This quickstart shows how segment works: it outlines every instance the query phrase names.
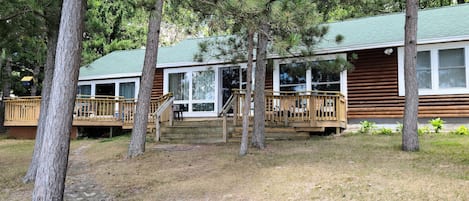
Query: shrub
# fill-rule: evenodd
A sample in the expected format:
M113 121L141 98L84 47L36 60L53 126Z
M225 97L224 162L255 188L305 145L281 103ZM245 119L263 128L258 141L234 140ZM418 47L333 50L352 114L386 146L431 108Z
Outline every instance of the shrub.
M469 135L469 129L463 125L459 127L454 131L450 133L453 133L451 134L462 135Z
M364 120L366 121L361 121L360 124L360 128L359 133L364 134L369 134L373 132L373 131L376 127L375 122L369 121Z
M437 118L435 119L429 120L429 123L433 126L435 133L439 133L442 128L443 128L443 124L446 122L442 120L443 119Z
M393 133L392 129L388 128L382 128L380 129L376 132L373 134L384 135L392 135Z
M430 132L431 132L429 127L428 126L425 126L418 128L418 134L419 136L424 135L430 134Z

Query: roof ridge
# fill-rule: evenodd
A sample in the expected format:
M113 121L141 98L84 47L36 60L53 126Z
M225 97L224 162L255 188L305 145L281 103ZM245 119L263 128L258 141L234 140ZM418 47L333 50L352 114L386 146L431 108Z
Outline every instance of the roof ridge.
M356 18L350 18L343 20L326 23L322 24L324 25L328 25L337 24L345 22L358 21L366 19L381 17L393 16L397 15L401 15L405 14L405 10L400 12L381 13L377 15L368 16L364 16ZM450 5L439 7L424 8L422 9L419 8L418 12L420 13L423 12L427 12L444 9L460 7L469 6L469 3L463 3L465 4Z

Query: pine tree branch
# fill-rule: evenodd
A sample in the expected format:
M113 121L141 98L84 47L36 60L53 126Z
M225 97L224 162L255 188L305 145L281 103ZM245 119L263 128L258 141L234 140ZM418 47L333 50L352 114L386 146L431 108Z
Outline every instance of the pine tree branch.
M8 15L5 17L0 18L0 21L5 21L10 20L17 17L21 15L23 15L29 12L32 12L32 9L30 8L27 9L16 13L13 13L9 15Z

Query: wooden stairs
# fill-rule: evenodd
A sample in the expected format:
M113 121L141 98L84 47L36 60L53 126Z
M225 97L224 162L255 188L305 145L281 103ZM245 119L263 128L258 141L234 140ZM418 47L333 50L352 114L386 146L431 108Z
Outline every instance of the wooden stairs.
M186 118L182 121L174 121L172 127L167 124L163 124L161 128L161 134L160 141L167 143L223 143L223 120L220 118L208 118L204 119L196 118L192 119ZM284 126L283 124L273 124L266 121L265 136L265 140L306 140L310 138L310 132L324 132L324 127L310 127L301 123L292 123L288 126ZM241 140L242 130L242 126L241 122L237 123L237 126L234 126L232 121L228 121L228 142L238 142ZM249 132L250 136L252 133L252 125L250 125Z

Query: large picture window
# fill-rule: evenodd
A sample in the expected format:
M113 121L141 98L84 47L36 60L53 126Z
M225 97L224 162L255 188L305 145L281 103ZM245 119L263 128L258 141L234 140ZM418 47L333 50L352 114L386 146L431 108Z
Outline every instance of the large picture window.
M217 91L216 80L216 70L205 67L193 67L189 68L183 68L165 69L165 80L169 80L165 83L164 90L166 92L171 92L175 99L174 104L178 105L183 111L187 112L189 116L195 114L192 112L198 112L197 116L203 113L210 115L213 115L216 110L217 97L216 89Z
M468 78L469 72L469 66L468 62L469 52L469 44L462 42L458 42L456 43L439 44L418 46L417 61L416 69L420 95L458 94L465 94L469 93L469 82ZM405 96L404 69L404 48L399 48L398 51L399 87L399 96Z
M283 91L306 91L306 68L305 63L290 63L286 64L281 64L280 67L280 90Z
M169 77L169 92L172 92L175 99L176 100L189 100L189 87L188 78L186 74L187 73L172 73L168 75Z
M309 61L307 62L296 62L281 64L279 66L279 86L280 91L295 91L299 92L310 91L341 91L341 72L328 72L321 70L320 63L329 61Z

